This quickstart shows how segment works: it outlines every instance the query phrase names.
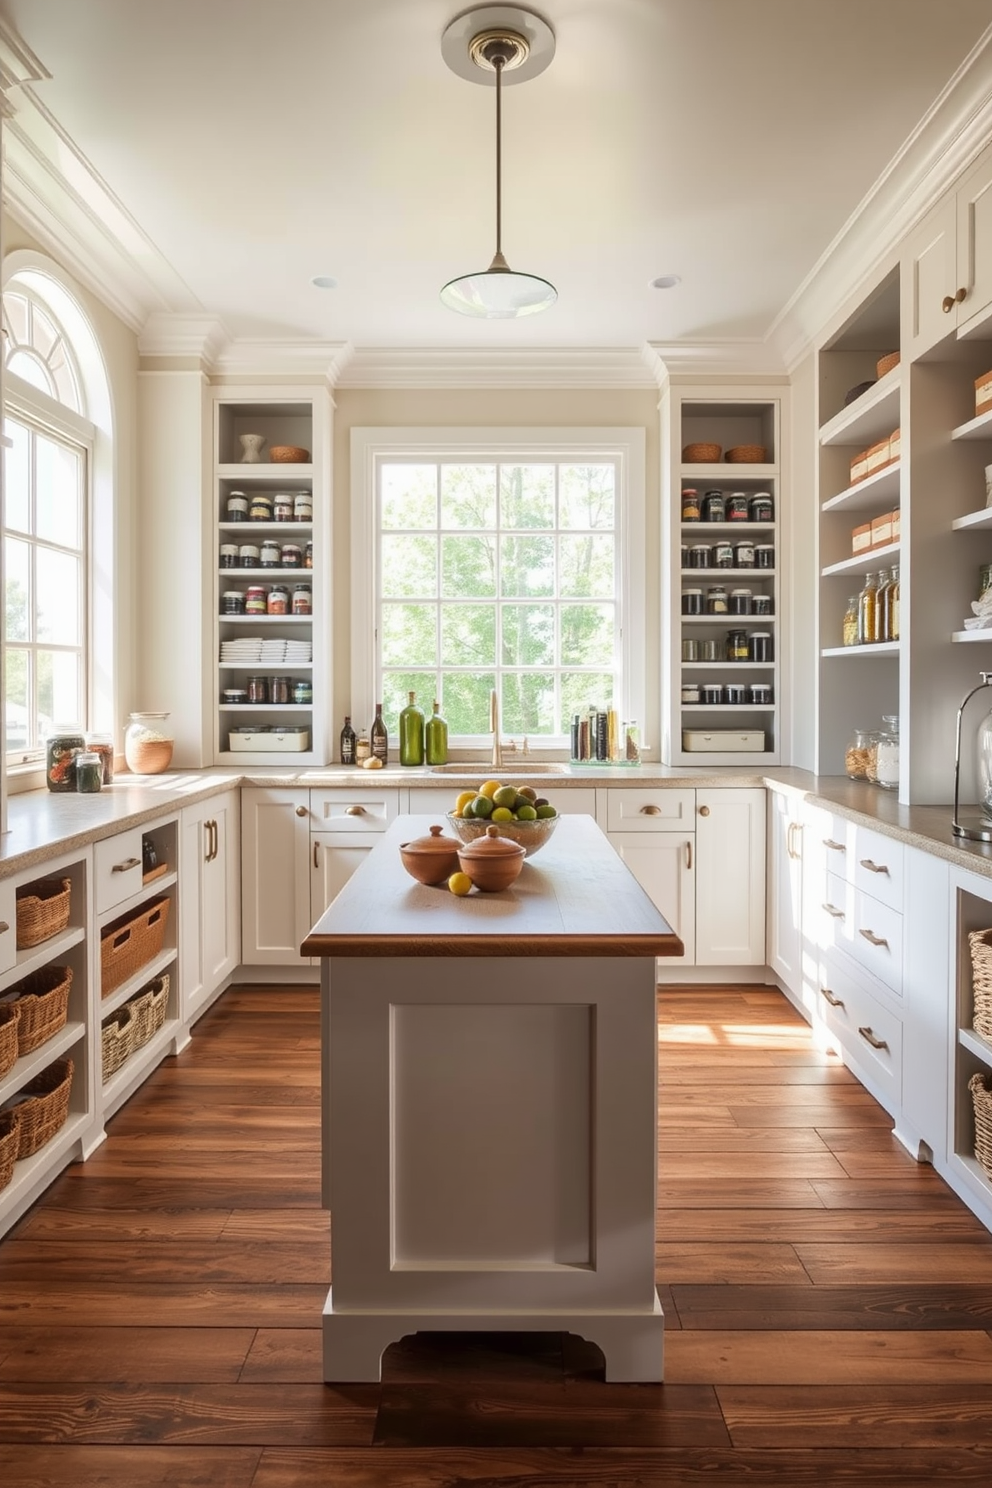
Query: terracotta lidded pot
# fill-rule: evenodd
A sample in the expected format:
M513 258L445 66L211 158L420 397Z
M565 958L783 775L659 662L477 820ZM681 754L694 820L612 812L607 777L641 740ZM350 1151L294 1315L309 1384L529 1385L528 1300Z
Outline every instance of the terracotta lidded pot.
M409 874L423 884L432 886L444 883L459 867L458 844L454 839L444 836L441 825L431 825L430 835L400 845L399 851L403 865Z
M460 867L480 890L497 892L510 886L520 874L526 854L526 849L515 842L501 836L497 826L491 824L484 835L469 843L459 847L458 860Z

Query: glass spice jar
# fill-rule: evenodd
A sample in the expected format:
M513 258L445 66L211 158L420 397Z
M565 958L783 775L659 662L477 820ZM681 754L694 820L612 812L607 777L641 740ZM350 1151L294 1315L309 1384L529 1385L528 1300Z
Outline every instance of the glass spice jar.
M56 793L75 791L75 760L86 748L82 731L76 725L60 725L46 742L46 782L49 790Z
M694 488L683 488L681 495L681 518L683 522L699 522L701 518L701 512L698 489Z
M897 790L899 785L899 717L895 715L884 715L883 720L885 727L878 735L875 757L875 782L884 789Z
M103 782L103 766L101 756L94 751L84 749L75 758L75 785L77 793L95 793L101 790Z
M855 780L867 780L871 737L869 731L862 729L855 729L845 751L845 768L848 778Z

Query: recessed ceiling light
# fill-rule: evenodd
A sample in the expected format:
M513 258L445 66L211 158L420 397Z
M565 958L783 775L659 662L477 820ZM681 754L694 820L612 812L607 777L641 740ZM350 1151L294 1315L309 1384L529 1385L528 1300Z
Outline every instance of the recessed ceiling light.
M310 281L312 286L321 289L333 289L337 287L337 281L333 277L326 275L316 275Z
M673 274L656 277L650 281L650 287L657 289L668 289L673 288L681 283L681 276Z

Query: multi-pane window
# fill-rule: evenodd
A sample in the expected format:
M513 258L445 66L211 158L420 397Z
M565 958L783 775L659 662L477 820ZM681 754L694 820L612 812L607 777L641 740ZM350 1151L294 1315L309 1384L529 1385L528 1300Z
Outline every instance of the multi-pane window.
M498 690L503 732L557 743L567 740L572 714L621 704L622 684L619 458L592 455L567 459L447 460L380 459L377 463L378 556L377 575L378 681L390 732L411 689L428 712L435 697L441 702L451 737L468 740L488 734L490 692Z
M28 295L9 289L3 295L3 330L6 352L5 369L75 412L81 412L79 379L67 341L49 313Z

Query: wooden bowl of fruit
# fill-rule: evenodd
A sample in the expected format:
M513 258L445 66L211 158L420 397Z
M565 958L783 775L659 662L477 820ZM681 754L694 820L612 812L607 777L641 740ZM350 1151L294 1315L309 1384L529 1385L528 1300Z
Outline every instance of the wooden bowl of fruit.
M506 838L524 848L526 857L533 856L549 839L557 825L558 815L556 808L533 787L502 784L497 781L488 781L477 791L465 791L459 795L455 808L446 818L453 832L466 844L484 836L490 826L496 827L500 836Z

